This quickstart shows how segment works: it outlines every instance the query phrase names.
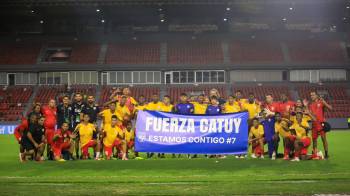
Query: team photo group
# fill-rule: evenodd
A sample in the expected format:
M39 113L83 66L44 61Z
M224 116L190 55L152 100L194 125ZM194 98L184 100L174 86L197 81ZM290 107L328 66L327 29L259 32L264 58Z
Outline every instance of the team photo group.
M152 157L165 158L166 154L162 153L148 152L144 154L139 153L134 149L137 131L135 127L138 111L155 111L171 113L182 115L196 115L211 116L243 112L247 112L249 117L247 134L249 149L246 154L234 154L235 158L268 158L272 160L279 158L292 161L329 159L326 133L331 129L325 118L325 110L332 110L332 106L327 103L316 91L309 92L309 97L293 101L285 94L281 94L280 97L274 97L270 94L265 95L265 100L257 100L253 92L246 97L238 90L224 100L217 89L211 89L208 94L190 95L183 93L173 101L170 96L166 95L162 97L158 94L153 94L150 100L146 100L146 96L132 97L130 87L120 88L113 87L110 92L109 100L101 106L95 104L95 96L78 93L71 95L64 95L58 98L50 99L48 103L34 103L31 112L25 116L15 130L14 134L19 146L19 160L23 162L31 160L40 162L46 160L52 160L61 161L86 159L105 160L118 159L122 160L152 158ZM172 157L193 158L201 157L196 154L168 154ZM225 158L232 155L225 154L203 155L208 158ZM318 139L320 135L324 151L319 150Z

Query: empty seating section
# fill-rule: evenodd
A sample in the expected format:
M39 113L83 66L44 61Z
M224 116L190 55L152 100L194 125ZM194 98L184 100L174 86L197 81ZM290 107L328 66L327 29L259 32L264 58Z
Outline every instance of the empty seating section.
M229 51L231 63L282 63L284 60L282 50L279 42L255 41L234 41L230 43L229 47Z
M17 44L0 44L0 64L14 65L29 64L36 64L39 53L41 48L41 44L34 43L34 44L27 43L25 44L19 44L15 43Z
M15 121L21 118L24 110L27 105L30 98L33 92L33 87L31 86L12 86L14 87L3 88L5 87L0 87L0 121Z
M80 93L84 96L92 95L93 96L96 98L96 85L72 85L71 87L71 91L70 91L74 96L74 94L79 92Z
M160 62L160 43L109 43L106 55L106 64L159 64Z
M222 47L220 42L193 42L181 43L169 42L167 45L167 58L168 64L190 64L194 65L213 64L223 64L223 52Z
M290 57L292 62L304 63L305 62L319 63L336 62L340 63L345 62L343 50L340 45L340 42L334 41L289 41L291 42L286 42L289 52Z
M100 52L101 44L97 43L77 43L65 42L61 42L59 43L51 43L47 44L47 48L70 48L71 50L70 57L68 61L73 64L96 64Z
M70 62L74 64L96 64L100 52L100 48L101 48L100 44L90 43L84 43L82 44L76 44L72 45L72 50L70 58Z
M57 98L61 96L67 92L66 90L66 86L60 85L54 86L40 86L38 90L35 98L34 101L37 102L44 104L44 105L47 104L50 99L54 99L57 100Z
M178 102L180 97L181 93L185 93L189 96L193 95L197 95L202 94L209 95L209 91L214 88L218 90L220 94L221 97L226 98L227 96L227 94L226 89L224 85L203 85L195 86L193 85L189 86L185 85L187 86L171 86L167 88L167 93L171 98L174 102Z
M296 89L298 89L299 97L301 98L305 98L309 99L310 97L310 93L311 91L315 91L317 92L329 102L333 107L333 108L332 112L326 112L326 117L331 118L339 117L348 118L350 115L350 101L346 91L346 86L344 85L325 85L321 86L309 85L304 84L306 85L301 85Z
M271 94L274 98L275 101L279 101L280 100L280 96L282 93L287 95L290 99L291 97L288 87L286 86L268 86L262 85L264 86L233 86L232 92L234 92L234 93L239 90L242 92L243 96L244 97L248 97L250 93L253 93L255 97L256 97L258 101L265 101L265 97L267 94Z

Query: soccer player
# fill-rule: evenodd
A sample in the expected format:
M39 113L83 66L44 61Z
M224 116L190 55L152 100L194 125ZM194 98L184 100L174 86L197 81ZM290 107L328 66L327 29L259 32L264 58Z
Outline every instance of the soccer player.
M276 157L275 146L274 134L275 136L275 121L274 117L275 113L273 113L273 116L271 113L264 111L262 113L262 119L261 124L263 125L264 129L264 140L267 144L268 145L268 149L269 159L270 157L273 161Z
M140 110L145 110L147 106L145 97L144 95L140 95L138 99L138 103L135 108L133 112L134 112L134 117L136 118L137 116L137 112Z
M72 107L69 103L69 96L65 95L62 100L62 103L57 106L57 127L62 127L62 125L65 121L66 122L70 125L71 125L72 117L72 111L73 111Z
M152 97L152 101L147 104L146 109L146 110L157 111L161 111L162 109L162 107L163 103L159 101L159 95L157 94L153 94Z
M242 108L244 103L248 102L247 101L247 99L244 99L241 91L239 90L238 89L235 93L235 96L236 100L235 100L240 107Z
M200 94L197 98L197 101L191 102L192 103L194 107L194 112L192 113L197 114L205 114L207 108L207 104L205 102L204 104L205 98L204 94Z
M210 115L214 115L221 114L221 108L219 104L218 98L216 96L212 96L210 99L210 103L212 104L208 105L208 106L206 110L206 114Z
M279 110L279 105L281 105L277 102L274 102L273 96L271 94L267 94L265 97L265 99L266 105L265 103L264 108L272 112L278 112Z
M151 102L147 104L146 109L146 110L155 111L162 111L162 110L164 103L160 102L159 99L159 95L157 94L153 94L152 96L152 100ZM147 154L147 158L151 158L154 154L153 152L148 152Z
M210 90L209 93L209 97L215 96L217 99L219 103L218 103L220 106L224 104L225 104L226 101L222 98L221 97L219 91L216 89L214 88Z
M116 108L116 103L114 102L109 102L108 107L109 108L105 109L99 113L99 115L102 119L102 130L106 129L104 128L111 124L111 120L113 115L118 115Z
M130 88L126 87L124 88L123 88L122 92L125 97L126 95L126 105L130 111L131 112L133 112L134 108L138 103L137 102L131 95L131 93Z
M41 109L41 105L40 103L36 103L32 105L34 106L33 107L31 112L27 115L27 116L29 120L29 116L34 113L35 115L36 113L37 118L38 118L42 116Z
M81 114L82 110L85 106L85 104L83 100L83 97L81 93L77 92L74 97L74 101L72 105L72 130L75 130L77 125L81 122ZM79 141L80 137L78 134L75 140L75 144L76 158L79 159Z
M55 128L57 121L56 110L57 112L56 106L56 102L54 99L50 99L48 105L43 107L42 108L42 113L45 118L44 126L45 128L45 136L47 143L47 156L49 160L53 160L53 154L51 148L51 146L53 142L52 140L54 135Z
M290 160L293 161L300 161L300 157L301 155L301 159L306 159L307 151L307 150L311 143L311 140L307 135L310 128L308 123L307 122L303 122L302 117L303 119L303 114L301 113L297 113L296 116L296 120L297 120L290 128L291 131L295 137L294 148L294 159Z
M234 113L239 112L241 111L241 107L238 103L235 97L233 96L235 95L232 95L228 97L228 101L224 104L223 109L223 113Z
M80 143L82 154L82 158L84 159L88 159L89 157L89 151L88 153L89 148L93 148L96 155L94 160L100 160L100 143L96 141L97 139L97 131L95 125L91 123L89 123L90 118L88 114L83 114L83 117L82 122L77 125L75 131L74 129L74 133L80 137Z
M42 161L42 155L44 151L45 147L45 132L44 123L45 119L42 115L37 121L37 116L34 114L31 115L34 116L33 119L29 125L28 129L29 129L28 133L27 134L27 140L28 138L30 143L31 141L33 148L34 146L34 160L38 161Z
M249 126L251 126L252 119L256 117L257 117L261 110L260 105L257 104L255 98L255 96L251 93L250 92L248 99L248 101L244 103L243 102L243 106L242 110L244 110L248 111L249 115Z
M181 93L180 98L180 102L175 105L174 112L178 114L187 115L193 114L194 110L194 105L188 101L188 97L186 93ZM173 154L172 157L175 158L175 154ZM188 153L188 158L191 158L189 154ZM179 157L182 155L180 154L177 156Z
M116 108L117 116L119 119L118 123L121 124L123 124L127 119L127 118L129 119L132 113L131 112L128 106L126 105L128 97L124 95L123 94L120 100L121 101L117 103Z
M14 135L19 145L19 158L22 163L22 155L24 151L22 144L22 141L23 133L27 128L28 130L28 120L24 118L20 121L22 122L16 127L14 131Z
M135 133L134 129L132 128L132 124L130 121L127 123L125 135L125 139L127 150L126 148L127 158L128 156L128 151L134 149L134 145ZM134 151L135 155L135 158L140 159L137 152Z
M186 93L181 93L180 97L180 101L177 105L176 103L175 109L175 113L185 115L193 114L194 110L194 106L193 104L188 102L188 97Z
M31 156L33 159L33 157L35 154L35 148L36 148L40 147L38 145L33 138L30 130L34 130L29 128L35 126L31 124L37 124L37 118L36 114L31 114L29 117L28 127L27 128L23 130L23 132L20 142L21 140L21 144L23 152L21 153L21 157L22 156L20 160L21 162L25 162L27 157L27 156Z
M169 95L165 95L163 98L163 104L161 108L161 111L164 112L172 112L174 108L175 107L171 104L171 100Z
M64 161L66 160L62 158L62 151L67 151L65 152L69 153L69 159L72 159L73 161L74 142L71 140L75 138L75 137L69 129L69 123L67 122L63 122L60 129L56 130L56 132L53 139L53 143L52 147L54 155L54 159L57 161Z
M264 129L262 125L260 124L258 119L257 118L253 118L252 121L252 125L250 129L249 136L249 142L252 146L252 153L251 157L254 158L259 158L257 157L264 158Z
M97 123L97 117L100 112L100 110L98 106L95 102L95 97L93 95L89 95L87 98L87 103L85 104L84 105L80 114L82 119L82 115L84 114L88 114L90 118L90 123L94 123L93 124Z
M103 139L104 149L107 161L108 160L110 160L112 155L113 155L113 148L117 148L118 151L121 151L122 155L122 160L127 160L126 153L125 131L125 130L122 126L118 125L118 117L114 114L111 118L111 124L106 126L104 130L103 131Z
M271 159L274 160L276 159L276 155L278 154L278 148L280 139L280 135L282 137L284 146L284 156L289 158L289 151L286 149L289 149L290 143L287 143L287 141L290 135L289 131L288 120L286 119L282 119L281 114L278 112L276 112L275 115L275 120L274 127L275 133L273 137L274 147L274 152Z
M322 127L322 123L326 121L325 117L324 112L325 109L332 110L332 106L330 105L321 97L315 91L311 91L313 92L310 92L311 101L312 101L310 105L309 104L309 109L311 113L315 118L312 123L312 130L313 150L313 156L317 158L317 139L320 134L322 140L325 153L325 158L327 159L329 158L328 149L328 144L326 136L326 132L324 131ZM305 105L307 106L307 102Z
M279 111L281 114L283 118L289 118L291 112L295 106L295 103L292 101L288 100L288 96L286 94L282 93L280 97L281 101L279 104Z

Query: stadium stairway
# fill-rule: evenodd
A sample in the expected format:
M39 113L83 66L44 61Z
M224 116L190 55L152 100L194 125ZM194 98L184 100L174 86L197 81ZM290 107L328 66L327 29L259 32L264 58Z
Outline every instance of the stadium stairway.
M100 98L102 94L102 85L97 85L96 88L96 96L95 103L100 103L99 100L100 102Z
M97 64L102 65L100 64L105 64L105 61L108 48L108 44L106 43L105 43L101 45L100 50L97 61Z
M33 105L30 103L34 103L34 100L37 94L39 87L40 86L34 86L33 92L29 100L27 105L26 106L25 110L23 112L23 116L24 116L30 112L32 108Z

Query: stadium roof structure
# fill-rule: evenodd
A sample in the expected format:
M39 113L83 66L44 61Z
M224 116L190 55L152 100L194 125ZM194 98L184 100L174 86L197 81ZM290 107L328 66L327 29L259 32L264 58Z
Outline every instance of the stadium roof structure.
M120 5L246 5L279 4L311 4L334 3L345 3L345 1L343 0L295 0L292 2L289 0L4 0L0 2L0 6L83 6Z

